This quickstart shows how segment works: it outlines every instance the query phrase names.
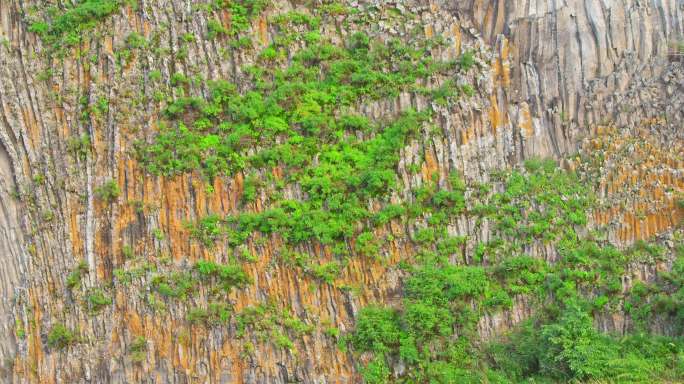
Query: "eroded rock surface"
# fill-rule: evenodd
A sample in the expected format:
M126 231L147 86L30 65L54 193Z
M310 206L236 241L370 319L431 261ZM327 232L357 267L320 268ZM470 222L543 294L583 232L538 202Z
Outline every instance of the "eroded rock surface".
M391 239L381 250L382 259L351 256L333 284L325 284L298 269L280 262L285 241L278 235L257 235L245 242L246 251L259 257L243 267L254 283L227 296L236 313L268 300L276 308L291 308L289 316L279 312L259 316L294 317L316 329L296 339L296 349L283 348L252 330L243 336L235 323L214 328L187 324L192 309L210 302L208 288L186 301L157 302L146 262L162 271L188 269L198 260L228 261L230 246L225 238L208 248L192 237L187 225L210 214L223 215L267 210L269 194L259 193L252 204L241 203L247 176L241 172L207 182L197 171L170 177L152 176L135 155L135 142L153 142L170 100L187 95L209 97L206 81L189 81L182 87L168 87L176 73L205 80L229 79L239 85L247 76L243 68L259 61L257 54L280 35L271 17L290 10L311 11L299 2L275 1L247 25L253 51L232 51L230 37L208 38L208 25L213 21L229 27L234 20L228 10L201 12L195 1L145 0L124 3L61 59L28 27L43 18L48 1L0 1L0 357L6 362L1 381L55 383L153 382L158 383L359 383L357 357L337 347L337 340L323 333L328 327L351 332L360 308L376 301L400 308L404 273L396 264L414 256L417 249L411 238L419 228L394 220L374 231L377 236ZM400 22L382 13L369 29L378 38L405 37L418 30L427 40L440 35L447 42L431 51L434 57L454 61L466 52L474 52L477 70L452 75L456 84L473 84L474 95L435 109L433 122L444 134L413 139L401 149L397 172L400 187L390 195L393 202L412 200L414 190L436 179L443 186L453 170L472 183L490 183L492 170L509 169L532 157L553 158L587 178L601 202L586 227L608 226L608 239L620 248L658 236L665 243L684 216L680 195L684 189L683 71L681 57L671 54L684 35L684 4L680 1L471 1L375 2L377 8L391 7L416 17ZM534 314L528 298L519 295L508 310L483 315L476 327L483 340L491 339ZM449 236L468 236L463 248L464 262L471 262L477 245L497 237L491 223L482 224L474 217L460 217L449 225ZM430 106L429 98L403 91L396 98L360 104L360 113L376 119ZM49 347L47 338L57 323L79 331L80 342L63 349ZM597 320L602 331L622 331L630 319L621 312ZM94 315L91 307L81 304L101 286L113 299ZM553 262L558 258L555 248L540 241L525 250L531 256ZM311 242L297 249L320 257L320 263L335 260L331 248ZM334 40L343 39L344 16L336 16L319 31ZM98 188L113 180L120 191L112 205L98 197ZM637 280L650 281L664 265L634 267ZM128 48L133 31L151 42L145 50ZM116 270L145 270L123 285ZM306 194L297 185L281 191L288 198L302 198ZM67 277L85 263L82 279L69 288ZM145 340L142 358L131 349L137 336ZM283 166L270 169L273 179L283 179ZM361 8L372 4L363 0L350 5ZM99 100L108 100L106 108L97 109Z

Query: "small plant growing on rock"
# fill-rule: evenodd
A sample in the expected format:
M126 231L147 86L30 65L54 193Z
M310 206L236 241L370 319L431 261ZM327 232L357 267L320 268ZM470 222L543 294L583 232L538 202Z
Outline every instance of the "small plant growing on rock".
M130 245L124 245L122 248L122 252L123 256L127 259L132 259L135 257L135 253L133 249Z
M83 160L87 157L91 143L89 134L82 134L84 135L70 137L67 142L67 148L70 153L76 158Z
M96 197L108 203L112 203L120 196L121 192L119 188L117 183L113 180L109 180L99 187L95 189L95 193Z
M132 361L137 363L141 363L146 359L147 355L147 341L145 337L141 336L137 336L133 341L129 347L130 356Z
M74 270L68 275L66 280L66 284L69 289L72 289L80 284L82 275L87 274L88 272L88 265L83 259Z
M53 326L48 335L48 347L56 349L61 349L73 344L78 343L79 337L77 332L68 328L64 325L58 323Z
M472 68L475 64L475 60L474 53L473 51L468 51L464 53L463 53L459 59L459 63L458 61L460 67L463 71L467 71Z
M96 288L90 291L86 298L86 304L90 311L94 313L99 311L108 305L112 304L112 299L106 295L102 289Z

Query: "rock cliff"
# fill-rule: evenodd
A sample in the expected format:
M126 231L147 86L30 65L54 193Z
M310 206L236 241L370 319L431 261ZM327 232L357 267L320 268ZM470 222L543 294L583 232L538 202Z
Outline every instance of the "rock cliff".
M565 295L549 281L571 269L602 272L595 280L571 277L582 300L609 300L591 312L594 328L606 334L631 334L638 329L669 337L681 336L675 309L653 306L651 318L632 309L671 296L676 307L684 302L668 274L682 257L681 221L684 216L684 49L684 3L678 0L534 1L217 1L143 0L32 1L0 1L0 348L2 383L351 383L412 378L411 360L362 339L364 321L378 304L407 317L419 301L415 283L429 280L428 264L455 269L449 279L476 281L483 272L488 289L451 297L448 332L437 331L416 348L434 353L430 361L448 361L440 351L467 339L467 350L483 351L485 344L507 337L528 319L552 312L545 305ZM496 268L523 254L529 269L546 277L517 286ZM570 236L584 250L586 241L604 247L585 268L565 254ZM616 271L599 262L608 248L622 253L624 268ZM486 372L485 356L458 369ZM433 382L460 382L455 370ZM643 284L652 288L636 298ZM467 312L473 319L453 319Z

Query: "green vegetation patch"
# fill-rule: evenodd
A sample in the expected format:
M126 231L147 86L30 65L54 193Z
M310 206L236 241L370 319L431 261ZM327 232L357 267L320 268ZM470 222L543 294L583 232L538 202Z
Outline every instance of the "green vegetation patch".
M167 273L160 273L156 274L152 277L151 284L155 291L162 295L167 297L184 299L192 295L202 285L214 287L223 292L229 292L234 288L242 288L251 283L251 279L241 267L237 265L226 265L220 264L210 261L198 261L192 271L175 271Z
M658 319L666 324L680 324L682 319L681 279L676 276L681 268L682 248L671 272L661 273L654 284L637 283L628 294L623 294L622 280L630 264L663 261L664 248L640 241L629 249L620 250L591 236L581 236L574 230L586 224L586 212L592 205L590 193L575 176L559 169L553 163L534 160L525 164L525 169L501 173L492 188L468 184L465 193L473 199L464 212L494 224L494 238L461 255L458 247L442 246L433 243L444 238L440 220L420 231L431 234L419 249L417 263L404 263L409 273L403 284L403 304L398 308L374 305L362 309L348 341L355 352L371 352L374 358L359 367L367 383L412 382L433 382L437 383L486 382L508 383L538 381L611 380L618 376L622 382L651 382L655 380L678 380L684 376L684 342L683 338L651 335L645 325ZM476 328L483 316L513 307L516 298L522 298L537 311L536 317L497 341L486 343L481 340ZM594 327L594 315L606 315L619 310L621 303L637 322L624 337L602 334ZM551 244L559 258L553 262L526 256L523 251L533 244ZM415 192L418 202L434 204L437 192L429 187ZM391 379L394 365L400 363L408 368L399 380ZM423 205L417 212L429 212ZM454 265L454 250L458 256Z
M43 21L38 21L31 24L28 30L39 35L46 45L54 49L65 48L77 45L82 42L84 32L91 30L106 18L118 12L123 1L117 0L83 0L67 6L65 8L51 7L46 10L47 18Z
M53 326L48 334L47 339L48 347L56 349L60 349L65 348L78 342L80 338L77 331L67 328L64 324L58 323Z

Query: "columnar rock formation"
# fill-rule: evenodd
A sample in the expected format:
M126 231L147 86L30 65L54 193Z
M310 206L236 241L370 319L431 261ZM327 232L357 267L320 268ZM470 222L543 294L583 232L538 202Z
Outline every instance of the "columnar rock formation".
M258 52L272 43L278 34L272 16L291 10L310 11L301 1L274 1L247 25L253 51L231 51L231 37L207 38L213 20L230 27L235 19L227 10L200 12L195 1L171 0L124 1L60 59L30 26L43 18L50 1L1 0L0 5L0 337L1 382L289 383L351 383L360 381L353 353L339 349L323 331L327 326L350 332L360 308L375 301L399 306L403 273L395 264L413 255L416 249L408 238L416 229L394 221L376 230L376 235L395 239L382 248L383 260L351 256L334 284L323 284L298 269L277 261L284 242L279 236L256 235L244 248L259 259L243 267L254 283L227 296L235 313L267 300L277 308L291 308L292 315L317 329L298 338L295 352L252 334L238 337L238 326L204 327L187 324L192 305L206 306L210 293L202 290L187 302L155 303L148 273L132 278L132 284L122 285L116 269L145 270L148 262L160 270L188 268L198 260L226 261L227 239L210 248L195 240L186 225L208 215L265 210L270 197L260 193L249 207L240 203L248 176L242 173L213 179L210 192L198 171L167 177L151 175L136 155L136 142L153 142L170 100L185 95L209 97L206 80L228 79L239 84L247 75L243 68L258 61ZM684 4L681 0L450 1L353 2L352 7L376 6L379 16L368 29L377 37L406 36L418 28L427 40L440 35L447 42L432 52L437 58L450 61L472 50L478 70L454 75L456 84L474 84L474 95L445 107L436 105L433 123L444 133L441 137L411 141L402 149L397 171L400 186L391 199L409 199L413 190L435 179L444 181L454 169L473 182L490 182L492 171L511 168L533 157L552 158L589 179L600 203L586 227L609 226L608 240L621 247L657 237L665 243L684 215L679 199L684 188L684 70L676 46L684 40ZM484 316L476 325L484 341L514 326L534 312L524 297L517 297L509 310ZM358 112L376 119L430 104L429 99L403 91L396 98L363 103ZM463 251L470 255L479 243L491 240L493 229L464 216L449 226L450 235L469 236ZM58 323L79 331L80 342L62 350L48 346L48 333ZM113 301L95 314L84 302L98 289L106 289ZM596 320L603 331L620 331L629 320L621 315ZM539 243L527 250L530 255L553 262L557 257L555 249ZM314 243L301 246L325 262L335 259L329 248ZM342 39L331 25L344 26L344 15L322 26L320 35ZM101 188L112 180L119 190L114 205L102 198ZM82 261L86 266L75 290L68 287L67 278ZM137 336L145 337L144 359L132 359L131 349ZM145 49L132 49L127 38L134 32L151 42ZM399 24L381 10L388 8L417 17ZM180 88L167 86L178 72L193 80ZM667 264L634 272L646 281ZM304 192L294 186L281 192L289 198L301 198ZM273 167L271 177L282 180L282 167ZM583 160L595 156L600 169ZM259 316L287 317L282 312Z

